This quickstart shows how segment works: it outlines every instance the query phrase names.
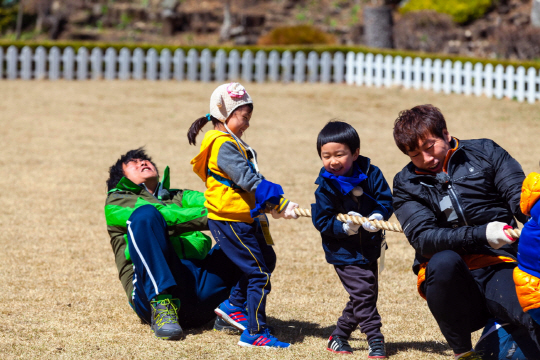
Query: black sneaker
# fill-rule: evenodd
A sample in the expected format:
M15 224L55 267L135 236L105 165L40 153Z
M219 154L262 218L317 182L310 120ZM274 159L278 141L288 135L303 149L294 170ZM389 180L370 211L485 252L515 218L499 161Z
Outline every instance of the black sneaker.
M218 316L215 321L214 324L213 330L216 331L221 331L226 333L237 334L241 334L242 332L243 331L237 329L236 327L231 325L226 321L220 317Z
M329 351L340 354L351 354L354 352L353 351L349 344L347 339L339 336L330 336L327 349Z
M368 340L369 350L368 359L386 359L386 353L384 339L380 338L376 338L369 341Z
M153 300L150 302L152 310L151 317L151 328L157 338L168 340L177 340L181 339L183 335L183 331L179 324L177 315L178 307L174 302L179 300L168 298L161 300Z

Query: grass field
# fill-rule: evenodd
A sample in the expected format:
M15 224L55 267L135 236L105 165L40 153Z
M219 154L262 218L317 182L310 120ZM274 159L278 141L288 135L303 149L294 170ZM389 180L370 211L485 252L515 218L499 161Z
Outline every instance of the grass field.
M331 266L325 262L319 235L309 219L272 221L272 229L278 259L267 307L270 323L276 327L280 339L294 343L290 350L264 352L237 347L238 336L212 332L211 325L188 332L186 340L175 342L157 341L147 326L141 324L128 305L117 275L103 214L108 167L126 150L144 145L160 169L171 166L172 186L204 191L204 185L192 171L188 161L198 153L198 147L188 146L185 132L194 119L207 113L210 94L217 84L161 82L4 82L0 83L0 174L0 312L0 358L136 359L193 358L301 358L330 359L340 357L325 351L326 343L347 300L347 296ZM523 166L525 173L540 170L540 105L521 104L513 101L449 95L402 89L380 89L340 85L246 84L254 100L255 111L245 140L258 151L261 171L271 181L281 184L289 198L307 208L313 201L314 181L321 166L315 147L316 134L330 118L341 118L355 126L361 136L361 152L381 168L390 185L394 175L409 161L394 145L392 134L393 123L399 111L419 104L430 103L440 107L447 119L450 133L460 139L490 137L509 151ZM413 251L402 234L389 233L386 266L380 281L379 305L388 352L392 359L450 359L451 353L425 303L416 293L416 279L411 270ZM351 342L356 358L367 358L367 343L363 334L355 331Z

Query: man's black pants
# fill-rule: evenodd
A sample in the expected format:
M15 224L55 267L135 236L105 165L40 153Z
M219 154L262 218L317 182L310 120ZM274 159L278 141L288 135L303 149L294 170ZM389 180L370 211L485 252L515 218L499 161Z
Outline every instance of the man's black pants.
M472 349L471 333L484 327L488 319L494 317L500 319L502 323L510 323L521 328L526 328L539 350L540 328L528 314L524 313L518 301L513 280L513 270L516 263L503 263L474 270L469 270L463 259L454 251L447 250L435 254L430 260L426 269L426 279L420 288L426 296L428 305L449 345L455 353L462 353ZM540 352L533 349L534 354L524 354L530 359L540 359Z

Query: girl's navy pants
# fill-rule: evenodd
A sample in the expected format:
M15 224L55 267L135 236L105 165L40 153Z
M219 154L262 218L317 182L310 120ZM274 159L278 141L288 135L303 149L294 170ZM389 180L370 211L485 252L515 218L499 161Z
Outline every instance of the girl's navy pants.
M253 334L259 332L266 324L266 317L265 306L267 296L271 289L270 277L276 263L276 256L272 246L267 245L258 221L251 223L209 220L208 224L215 241L234 264L239 267L243 274L232 290L229 300L234 306L242 306L247 300L248 314L248 331Z

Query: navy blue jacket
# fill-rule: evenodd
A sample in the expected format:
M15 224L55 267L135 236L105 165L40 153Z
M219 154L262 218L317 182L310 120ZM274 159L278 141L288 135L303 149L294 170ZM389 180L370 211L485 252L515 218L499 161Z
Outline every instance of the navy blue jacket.
M367 179L358 184L363 188L364 194L357 198L350 193L345 195L328 179L322 177L321 175L325 170L323 166L315 183L319 186L315 193L316 203L312 205L312 220L315 227L321 232L322 244L328 263L336 265L367 264L377 260L380 254L380 249L384 231L369 232L360 227L358 234L350 236L343 230L343 223L336 218L339 213L346 214L350 211L355 211L366 217L374 213L381 213L386 221L393 214L392 201L392 196L390 188L379 168L370 164L370 158L359 156L356 162L363 173L367 175Z

